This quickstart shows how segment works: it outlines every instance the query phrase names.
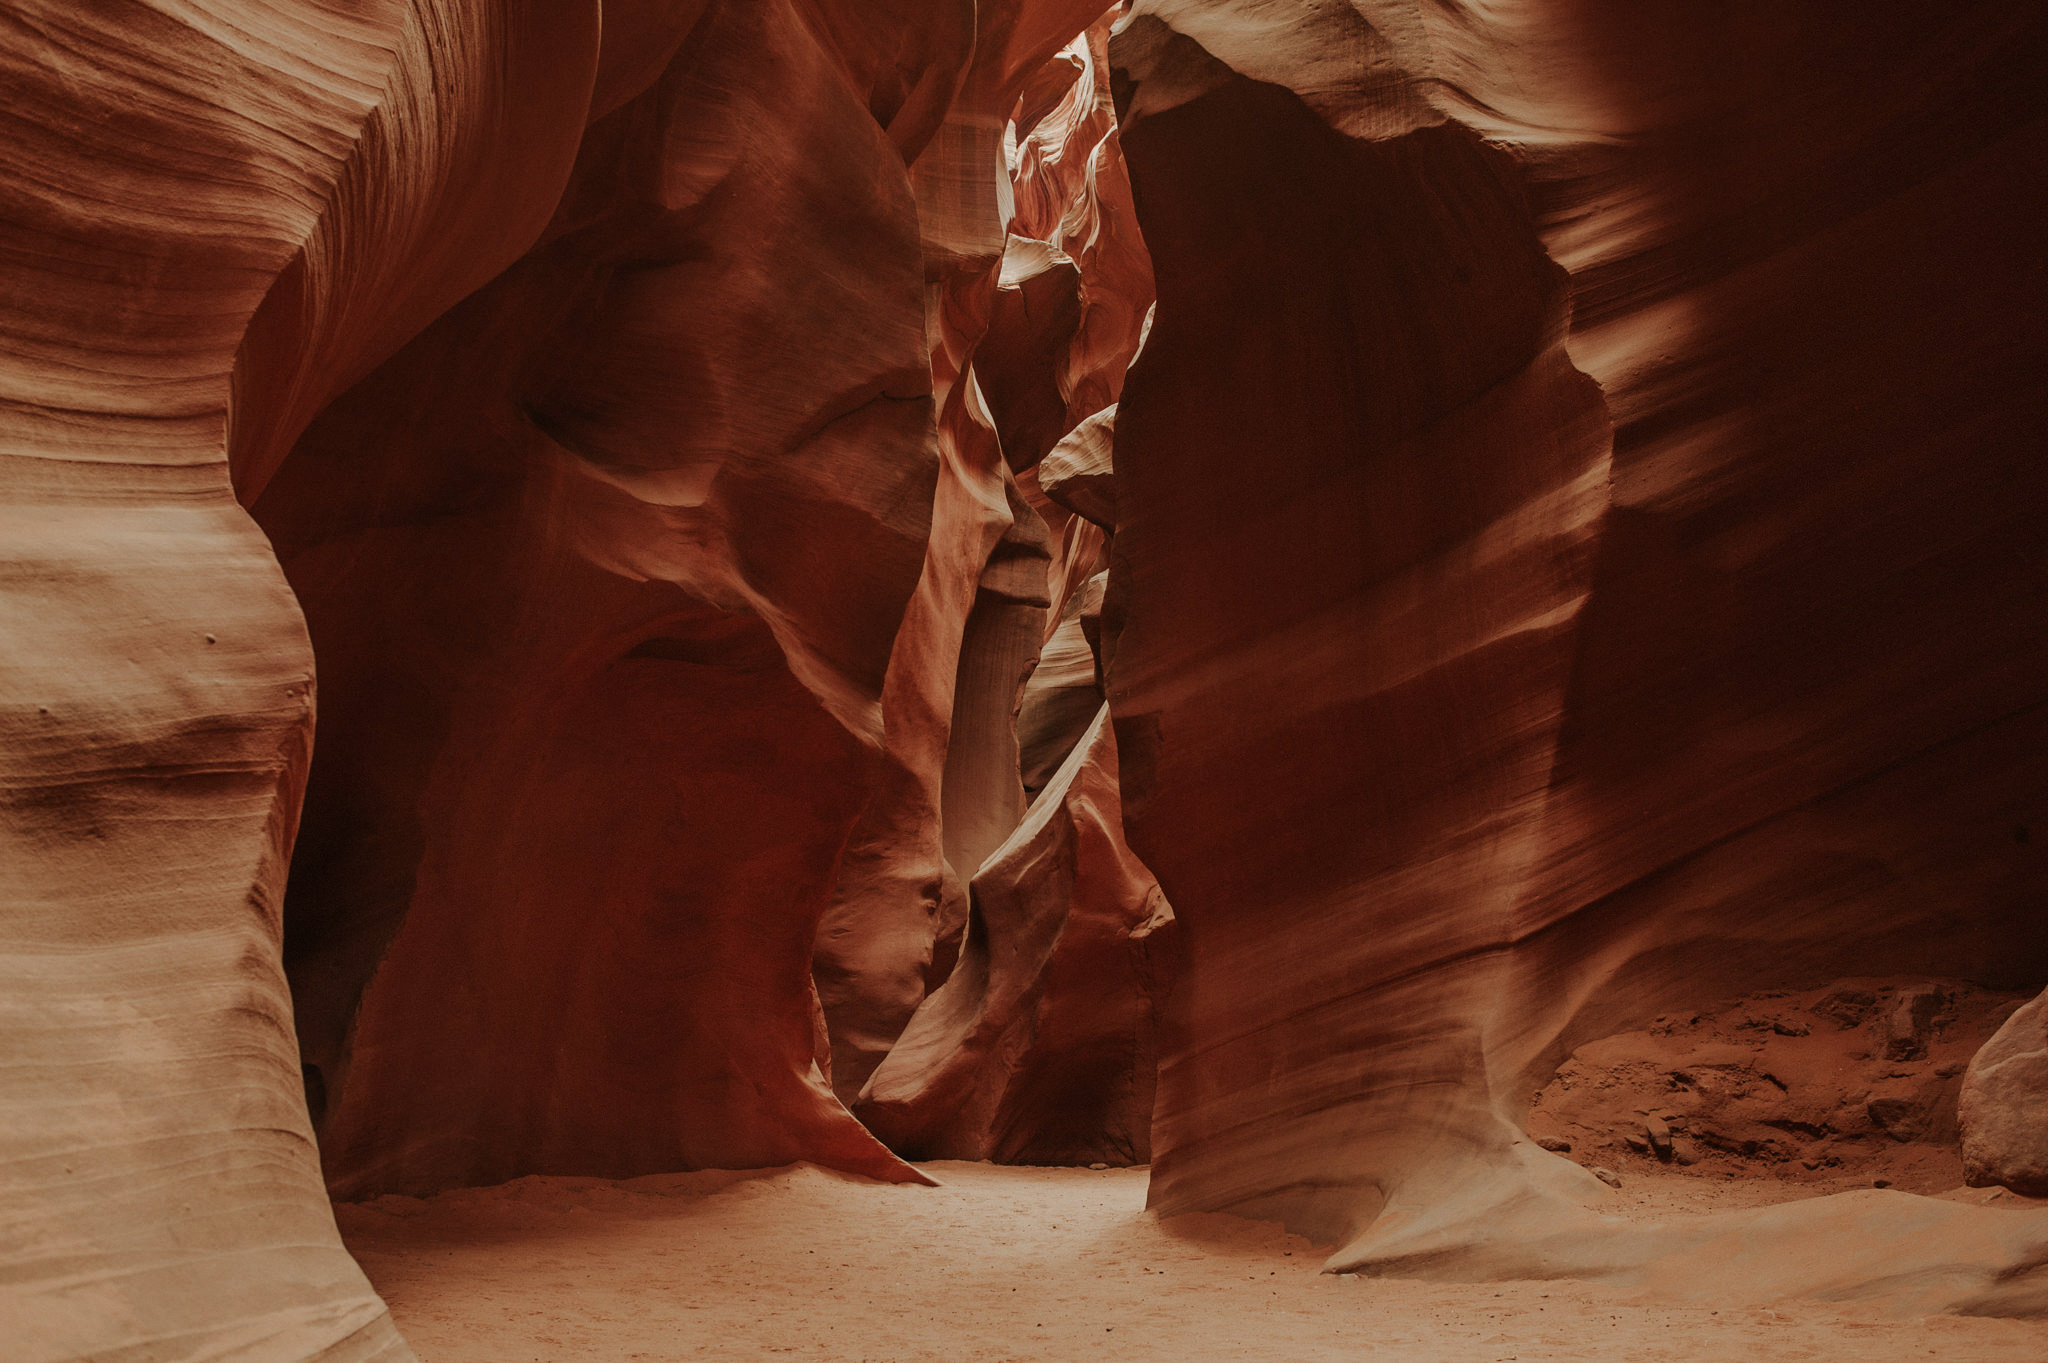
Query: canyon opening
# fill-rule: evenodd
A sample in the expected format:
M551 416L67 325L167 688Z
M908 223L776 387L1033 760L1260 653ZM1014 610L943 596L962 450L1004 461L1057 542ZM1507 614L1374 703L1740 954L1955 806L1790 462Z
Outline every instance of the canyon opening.
M1668 0L249 0L0 1L0 1362L503 1363L644 1359L1003 1360L2026 1360L2048 1357L2048 15L2030 0Z

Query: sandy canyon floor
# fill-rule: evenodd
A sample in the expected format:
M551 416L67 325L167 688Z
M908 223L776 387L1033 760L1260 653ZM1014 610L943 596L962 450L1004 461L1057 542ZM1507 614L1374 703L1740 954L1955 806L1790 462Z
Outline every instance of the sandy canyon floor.
M1948 1363L2036 1363L2048 1355L2048 1323L1948 1317L1894 1318L1875 1308L1790 1300L1750 1308L1649 1302L1606 1287L1570 1283L1446 1284L1324 1276L1314 1247L1274 1225L1211 1215L1158 1220L1144 1211L1146 1171L1021 1168L945 1162L927 1165L943 1188L880 1186L812 1169L660 1176L622 1182L543 1177L423 1200L393 1197L337 1209L344 1234L424 1363L559 1363L566 1360L807 1359L892 1363L928 1360L1411 1360L1415 1363L1583 1360L1944 1360ZM1808 1193L1775 1185L1734 1187L1670 1175L1625 1195L1625 1215L1664 1216Z

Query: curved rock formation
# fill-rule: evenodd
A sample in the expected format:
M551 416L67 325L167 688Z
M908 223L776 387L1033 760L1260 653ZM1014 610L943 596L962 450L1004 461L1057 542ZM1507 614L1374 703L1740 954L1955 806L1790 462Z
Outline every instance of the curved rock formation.
M266 492L302 428L330 399L528 247L556 210L588 122L626 102L663 70L706 6L693 0L555 4L446 0L348 5L68 7L21 0L0 12L7 137L1 150L0 401L10 413L0 483L7 521L9 642L0 687L8 754L0 860L7 901L4 1152L13 1231L5 1240L9 1348L22 1359L68 1359L141 1349L155 1357L402 1358L406 1351L334 1235L305 1113L302 1084L279 957L280 898L309 761L313 660L299 611L260 533L234 502ZM504 489L502 477L465 493L457 466L409 470L384 487L382 550L403 539L406 517L456 517ZM382 692L393 672L366 666L368 696L350 698L346 655L331 700L342 716L390 705L385 784L420 758L421 691ZM628 672L703 665L691 645L742 657L766 643L702 610L682 611L691 626L661 634ZM408 870L403 806L363 832L389 878ZM315 1023L368 967L361 959L302 999ZM392 887L372 873L363 956L373 959ZM788 558L747 564L771 595L808 570ZM851 627L869 642L891 629L887 591ZM359 486L313 528L329 532L365 508ZM374 450L355 470L389 469L398 450ZM555 411L590 436L602 414ZM923 538L915 509L905 525L913 564ZM373 635L379 602L351 604ZM845 1138L881 1153L839 1115ZM914 267L904 289L916 335ZM772 539L780 505L754 528ZM785 973L802 981L806 942ZM443 560L457 581L477 565Z
M1123 842L1114 733L1104 707L1016 831L972 879L973 904L959 963L946 983L924 1003L861 1093L855 1113L894 1148L916 1158L990 1159L1006 1163L1143 1163L1149 1158L1155 1014L1173 980L1173 916L1156 883Z
M2041 275L2025 262L2041 227L2042 20L2026 5L1987 5L1932 29L1914 6L1886 6L1852 34L1788 18L1545 6L1139 3L1112 42L1126 153L1158 279L1157 321L1118 406L1109 693L1123 753L1127 828L1183 919L1188 961L1162 1040L1154 1205L1267 1213L1346 1244L1338 1263L1617 1273L1648 1249L1495 1251L1534 1229L1533 1195L1596 1200L1593 1181L1520 1139L1527 1097L1571 1046L1678 1005L1845 976L1936 972L2010 987L2048 975L2040 864L2027 833L2043 811L2043 470L2024 452L2044 410ZM1891 1228L1901 1259L1947 1253Z
M1010 113L1023 105L1059 101L1084 82L1085 61L1054 55L1072 31L1101 12L1086 4L987 10L960 91L936 134L911 165L925 264L927 321L941 465L927 564L890 661L883 703L884 773L846 852L837 897L820 926L814 964L831 1037L834 1088L851 1101L927 993L950 973L967 913L966 882L1025 816L1027 790L1021 771L1017 714L1047 631L1049 558L1056 552L1029 491L1010 471L1024 442L1019 428L1002 429L983 390L983 375L1014 357L989 339L1003 307L1003 268L1014 205L1002 146ZM1044 412L1058 347L1036 369L1011 368L1008 393Z
M843 1097L858 1091L860 1115L899 1151L1028 1162L1142 1162L1149 1147L1153 1006L1171 978L1161 940L1147 944L1150 878L1124 844L1096 654L1105 530L1046 499L1033 466L1116 391L1141 336L1151 274L1129 210L1102 58L1106 20L984 107L1015 108L1002 160L979 159L972 173L1008 175L1009 219L927 216L928 253L944 281L936 355L967 356L956 390L968 401L941 405L941 445L997 457L1011 522L993 549L960 636L952 724L941 781L940 822L949 870L973 886L964 942L935 941L929 966L906 949L918 940L919 915L898 913L899 935L866 924L882 920L882 903L829 920L819 959L835 1036L835 1082ZM900 1011L921 965L927 985L946 981L909 1019ZM866 942L868 983L840 965ZM857 1058L842 1039L878 1016ZM876 957L895 953L897 993Z
M14 1228L7 1241L10 1348L26 1359L104 1356L115 1347L168 1356L399 1358L406 1352L334 1234L305 1117L278 954L279 901L311 745L314 666L299 613L267 547L229 489L258 482L310 413L418 325L509 261L546 220L579 136L599 64L599 4L430 3L136 6L90 8L22 0L0 12L5 137L0 139L0 397L8 416L0 483L8 529L4 809L7 1110L0 1129ZM267 336L260 363L244 364L250 334Z
M656 87L594 125L546 241L326 410L255 506L307 611L329 703L292 890L288 965L299 988L302 1044L323 1088L322 1152L337 1195L423 1191L538 1172L608 1174L814 1161L893 1178L915 1178L845 1114L813 1067L810 943L875 766L889 648L926 554L935 467L915 211L900 154L863 111L793 4L713 5Z
M1009 162L1016 211L1010 230L1020 238L1071 263L1076 283L1074 328L1052 366L1051 383L1060 416L1055 441L1090 415L1114 404L1140 340L1153 295L1152 267L1135 216L1113 105L1106 49L1113 10L1066 47L1047 71L1072 70L1074 74L1057 104L1040 118L1028 106L1019 109L1015 153ZM1008 450L1014 468L1035 464L1043 450Z
M1114 473L1112 452L1116 407L1112 405L1083 420L1050 451L1037 470L1038 485L1046 497L1074 514L1113 530L1116 521Z
M336 1238L326 1197L507 1178L809 1161L915 1179L842 1101L906 1152L1156 1164L1155 1206L1271 1214L1340 1243L1336 1265L1445 1275L1576 1274L1718 1294L1894 1292L1909 1309L2041 1310L2043 1219L1877 1193L1652 1228L1603 1219L1600 1184L1524 1136L1559 1063L1681 1066L1675 1040L1616 1040L1664 1011L1871 979L1869 1093L1828 1088L1828 1141L1932 1138L1954 1076L1928 975L2032 993L2048 978L2040 830L2048 819L2048 475L2033 451L2048 408L2042 237L2048 20L2019 0L1864 6L1849 25L1809 7L1135 0L1112 28L1099 0L223 0L0 1L0 1188L9 1358L404 1359L407 1351ZM1977 1177L2037 1192L2038 1001L1985 1050L1961 1086L1964 1151ZM1685 1108L1736 1150L1794 1105L1790 1085Z

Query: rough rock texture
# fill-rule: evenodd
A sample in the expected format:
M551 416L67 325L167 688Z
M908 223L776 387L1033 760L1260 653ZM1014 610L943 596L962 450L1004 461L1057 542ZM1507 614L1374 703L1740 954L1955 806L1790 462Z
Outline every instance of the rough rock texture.
M1149 1157L1155 1015L1173 980L1173 916L1154 879L1125 846L1120 825L1115 739L1105 706L1015 832L972 879L972 909L959 963L946 983L926 1000L862 1092L855 1113L894 1148L916 1158L968 1158L1010 1163L1144 1163Z
M2001 1185L2031 1197L2048 1197L2048 993L2021 1006L1973 1057L1962 1081L1958 1115L1964 1172L1971 1186Z
M2042 220L2043 17L2032 5L1876 6L1850 32L1805 9L1139 2L1111 42L1125 151L1159 285L1156 323L1118 404L1109 694L1123 758L1126 828L1182 917L1187 962L1162 1037L1153 1198L1160 1210L1242 1209L1347 1242L1337 1262L1472 1272L1629 1271L1648 1239L1606 1245L1596 1224L1534 1210L1598 1200L1594 1180L1520 1138L1527 1098L1574 1045L1669 1010L1761 987L1807 988L1841 976L1938 973L2013 988L2048 976L2037 829L2044 811L2048 471L2029 452L2044 415ZM1863 1231L1938 1276L1943 1246L1877 1220ZM2031 1263L2048 1230L2007 1219L2005 1251ZM1701 1247L1721 1231L1674 1229L1655 1252Z
M1649 1163L1674 1165L1705 1175L1825 1183L1853 1176L1914 1192L1946 1192L1962 1181L1957 1152L1957 1104L1965 1065L2020 1000L1955 981L1846 980L1803 992L1778 990L1651 1020L1647 1027L1581 1044L1536 1097L1526 1127L1541 1146L1625 1175Z

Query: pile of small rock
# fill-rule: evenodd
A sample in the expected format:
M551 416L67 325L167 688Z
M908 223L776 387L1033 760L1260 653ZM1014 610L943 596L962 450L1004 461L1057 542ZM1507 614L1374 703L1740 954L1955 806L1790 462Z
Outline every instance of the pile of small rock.
M1609 1178L1632 1163L1676 1166L1710 1174L1874 1183L1932 1190L1962 1182L1957 1103L1972 1056L2022 1002L2024 996L1988 991L1958 980L1842 980L1816 991L1764 991L1692 1013L1659 1017L1646 1027L1582 1045L1535 1098L1527 1129L1541 1147L1569 1155Z

